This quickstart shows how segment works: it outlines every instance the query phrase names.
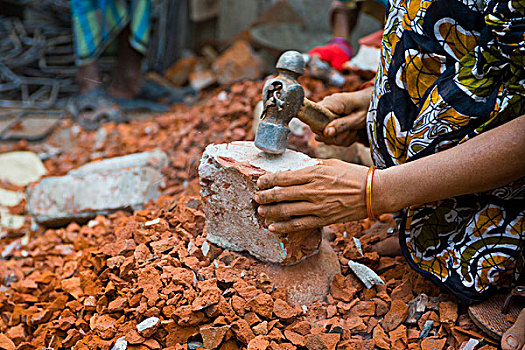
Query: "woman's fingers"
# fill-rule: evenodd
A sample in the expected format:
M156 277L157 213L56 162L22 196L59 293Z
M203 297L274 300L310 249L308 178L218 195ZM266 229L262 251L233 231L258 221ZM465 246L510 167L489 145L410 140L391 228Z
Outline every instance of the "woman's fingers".
M337 93L328 96L318 103L320 105L328 109L334 113L337 114L345 114L346 107L347 103L345 103L348 98L348 93Z
M298 231L302 231L306 230L313 229L325 226L324 220L316 216L304 216L295 218L285 221L281 221L273 223L268 227L270 231L278 233L288 233Z
M325 137L332 137L338 134L344 133L345 131L359 129L363 128L365 124L366 111L359 111L340 118L336 119L329 123L325 128L323 133Z
M269 218L289 218L295 216L300 216L315 215L319 210L318 205L307 201L300 201L296 202L279 203L268 205L262 205L258 208L258 212L261 216Z
M317 165L299 170L266 175L260 178L262 190L256 193L255 201L261 205L258 209L259 214L272 224L268 227L275 232L290 232L321 227L331 223L360 219L366 217L366 206L364 202L364 184L368 171L367 167L354 165L333 159L323 160Z
M322 142L328 145L333 145L347 147L353 144L358 139L357 136L357 131L353 130L347 132L339 134L333 137L324 137L317 135L315 135L315 140L319 142Z
M307 202L316 195L319 191L312 187L311 183L294 186L282 187L277 186L261 191L256 192L254 198L255 202L262 205L280 202L284 202L303 201Z
M262 190L277 186L282 187L298 185L309 183L312 177L313 167L309 167L298 170L292 171L281 171L276 173L268 174L264 175L259 178L257 182L257 186Z
M285 187L280 187L276 187L262 191L256 193L254 199L258 204L265 204L278 202L295 201L300 201L305 199L305 196L299 186Z

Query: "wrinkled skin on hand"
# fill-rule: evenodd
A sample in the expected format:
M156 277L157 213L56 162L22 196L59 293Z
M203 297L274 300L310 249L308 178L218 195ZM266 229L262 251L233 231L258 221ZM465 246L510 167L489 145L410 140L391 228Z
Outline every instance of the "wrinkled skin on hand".
M345 116L334 120L328 124L324 130L324 135L316 135L316 140L329 145L343 146L347 147L354 143L357 139L357 131L364 128L366 123L366 117L370 101L371 94L373 88L371 87L366 89L354 92L346 93L338 93L328 96L323 100L318 103L336 114Z
M256 194L254 199L259 204L258 213L266 218L267 222L272 222L268 229L273 232L284 233L317 228L336 223L362 219L366 217L365 189L368 167L347 163L337 159L324 160L321 164L295 171L287 171L264 175L257 182L260 189Z

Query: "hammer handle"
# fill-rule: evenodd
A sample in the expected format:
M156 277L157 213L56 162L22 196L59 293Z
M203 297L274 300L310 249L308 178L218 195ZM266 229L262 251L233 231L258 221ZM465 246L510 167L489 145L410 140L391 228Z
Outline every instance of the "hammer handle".
M314 133L322 135L324 129L328 123L335 119L341 117L326 108L304 97L303 105L299 112L297 117L302 121L310 126L310 127Z

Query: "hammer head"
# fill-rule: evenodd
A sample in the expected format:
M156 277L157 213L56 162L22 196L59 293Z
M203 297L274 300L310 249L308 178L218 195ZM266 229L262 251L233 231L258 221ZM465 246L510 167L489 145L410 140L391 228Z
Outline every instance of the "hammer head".
M255 138L255 145L266 153L275 154L280 154L284 153L287 147L290 130L288 125L291 119L297 115L303 104L304 96L304 91L301 85L297 82L297 78L304 73L305 67L305 63L302 54L296 51L287 51L281 55L276 65L276 67L279 73L277 77L269 80L265 84L263 91L263 102L264 108Z

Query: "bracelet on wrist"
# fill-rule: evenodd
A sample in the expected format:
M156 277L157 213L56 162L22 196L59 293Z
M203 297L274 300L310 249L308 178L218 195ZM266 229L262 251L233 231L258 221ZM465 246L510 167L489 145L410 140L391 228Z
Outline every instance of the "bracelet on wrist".
M369 219L375 220L377 219L375 215L374 214L372 204L372 190L374 173L377 168L378 167L372 166L371 166L368 171L366 180L365 197L366 206L367 214Z

